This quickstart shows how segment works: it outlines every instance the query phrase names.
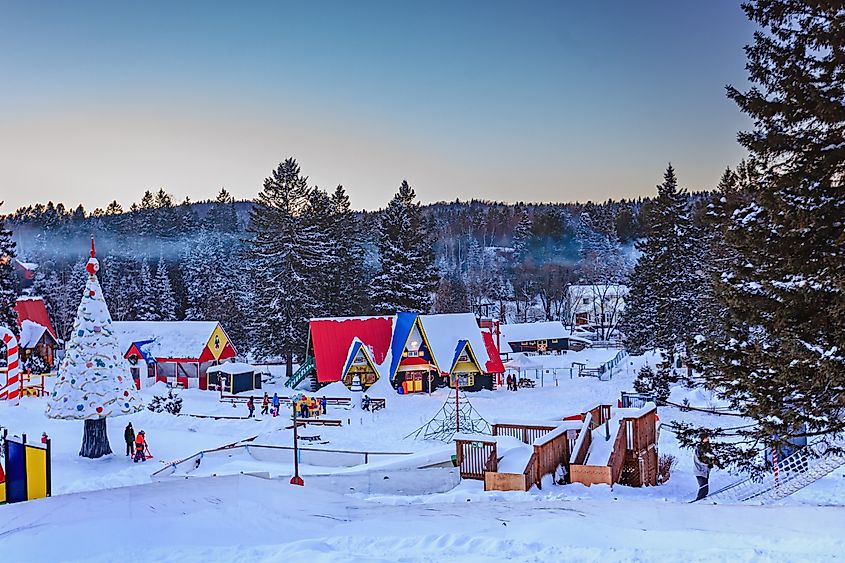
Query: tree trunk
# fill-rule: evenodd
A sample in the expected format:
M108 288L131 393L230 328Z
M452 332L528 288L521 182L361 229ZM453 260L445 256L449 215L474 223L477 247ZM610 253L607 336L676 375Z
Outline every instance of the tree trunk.
M108 440L106 418L99 418L97 419L86 419L84 422L84 434L82 447L79 453L80 456L95 459L112 453Z
M292 353L287 353L285 357L286 367L286 375L289 379L293 374L293 357Z

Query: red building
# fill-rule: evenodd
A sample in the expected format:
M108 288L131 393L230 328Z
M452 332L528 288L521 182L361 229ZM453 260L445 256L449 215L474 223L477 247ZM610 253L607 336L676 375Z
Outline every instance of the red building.
M22 360L26 361L32 354L36 354L43 358L48 367L52 367L54 363L55 350L58 345L58 338L49 317L45 303L41 297L21 297L16 301L15 308L20 336L19 345L22 351Z
M237 351L218 321L123 321L112 323L112 327L118 337L138 388L150 385L158 381L166 383L174 387L208 389L207 369L236 356Z

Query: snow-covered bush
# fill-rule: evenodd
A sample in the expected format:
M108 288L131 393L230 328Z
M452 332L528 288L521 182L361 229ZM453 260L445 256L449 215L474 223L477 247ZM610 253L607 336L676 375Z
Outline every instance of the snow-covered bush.
M166 412L175 415L179 414L181 412L182 404L182 398L174 394L172 390L169 390L167 396L156 395L152 400L148 406L148 410L159 413Z
M656 372L648 365L644 365L640 370L633 384L635 391L644 394L653 394L658 402L662 402L668 399L670 394L670 384L673 379L673 375L668 367L661 367Z

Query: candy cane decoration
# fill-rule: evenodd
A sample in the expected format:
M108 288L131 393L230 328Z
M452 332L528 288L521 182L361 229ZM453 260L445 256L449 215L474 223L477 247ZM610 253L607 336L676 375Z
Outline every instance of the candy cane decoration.
M6 327L0 326L0 336L6 347L7 357L7 380L5 388L0 393L0 399L17 400L20 392L19 385L19 362L18 355L19 351L17 337Z
M773 447L773 456L772 454L773 459L774 479L776 488L779 484L779 477L778 458L778 454L777 447Z

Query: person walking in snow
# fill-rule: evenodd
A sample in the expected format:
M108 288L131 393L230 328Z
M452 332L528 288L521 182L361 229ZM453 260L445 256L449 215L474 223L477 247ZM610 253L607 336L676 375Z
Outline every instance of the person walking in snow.
M275 391L274 394L272 398L272 405L278 415L279 412L279 408L280 404L278 395Z
M325 415L327 412L327 401L325 396L322 396L320 400L320 404L321 414Z
M705 431L701 431L699 439L699 443L695 448L693 453L694 469L694 474L697 480L698 486L698 491L696 501L703 499L709 494L709 474L714 465L718 466L718 462L712 452L709 433Z
M268 414L269 406L269 397L267 393L268 392L265 392L263 397L261 414L264 415Z
M251 418L254 416L254 412L255 408L254 401L252 396L250 396L247 403L247 407L249 411L248 417L246 418Z
M124 436L126 447L126 456L132 456L134 447L135 438L136 438L134 430L130 421L126 427L124 431Z
M139 461L146 461L146 456L145 452L147 445L145 439L145 433L142 429L137 435L135 441L135 454L133 462L137 463Z
M41 443L45 445L48 443L49 439L49 438L46 432L42 432L41 441Z

